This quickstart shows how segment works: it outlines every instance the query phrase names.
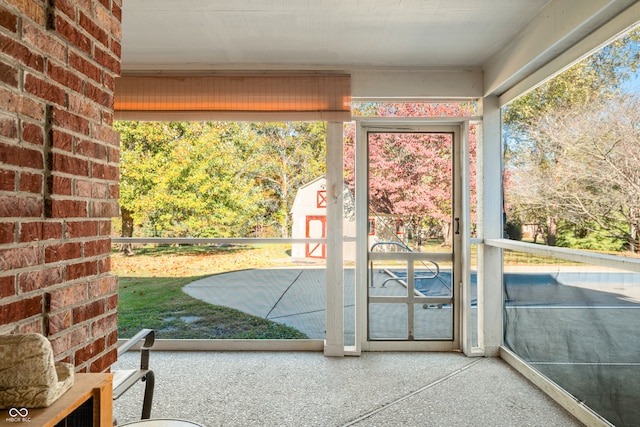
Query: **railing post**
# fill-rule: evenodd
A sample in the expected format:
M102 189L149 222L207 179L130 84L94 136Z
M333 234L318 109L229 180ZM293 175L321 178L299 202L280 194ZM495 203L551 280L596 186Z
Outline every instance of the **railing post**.
M326 333L324 351L325 356L344 356L344 299L343 256L343 191L344 187L343 178L343 124L339 122L327 122L326 149L327 210L327 227L326 240L327 244L326 263Z

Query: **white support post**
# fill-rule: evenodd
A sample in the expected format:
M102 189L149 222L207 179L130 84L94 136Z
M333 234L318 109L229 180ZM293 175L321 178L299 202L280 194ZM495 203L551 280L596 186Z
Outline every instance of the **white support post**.
M324 356L344 356L344 300L343 257L343 189L344 184L343 175L343 122L328 122L326 137L326 169L327 191L327 205L326 212L327 218L326 246L326 334L324 348Z
M489 96L484 98L483 105L483 133L481 153L478 159L481 163L477 166L482 170L482 193L479 210L479 224L483 239L499 239L503 236L502 169L501 119L497 96ZM498 356L503 337L503 274L502 249L479 244L478 298L479 322L482 328L479 345L484 348L484 356Z

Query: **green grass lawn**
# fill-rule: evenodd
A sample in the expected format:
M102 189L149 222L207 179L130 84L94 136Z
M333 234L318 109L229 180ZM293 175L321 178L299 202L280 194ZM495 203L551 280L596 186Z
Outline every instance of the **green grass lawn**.
M158 338L167 339L306 339L306 335L293 328L230 308L212 305L193 298L182 291L183 286L208 275L236 269L239 256L247 267L265 262L274 255L265 252L274 248L213 248L209 250L201 247L144 248L131 257L113 253L113 271L119 275L118 329L120 338L129 338L142 328L154 328Z

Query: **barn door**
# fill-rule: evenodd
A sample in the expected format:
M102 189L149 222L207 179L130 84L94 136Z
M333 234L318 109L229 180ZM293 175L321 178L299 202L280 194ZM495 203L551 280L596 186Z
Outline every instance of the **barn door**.
M326 238L326 216L314 215L306 215L305 238ZM323 243L307 243L305 249L305 256L308 258L317 258L326 259L326 245Z

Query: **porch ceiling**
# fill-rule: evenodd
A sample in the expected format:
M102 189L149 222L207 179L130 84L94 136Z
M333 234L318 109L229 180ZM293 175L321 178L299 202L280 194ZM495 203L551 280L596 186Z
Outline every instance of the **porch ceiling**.
M128 0L124 3L123 26L123 66L127 69L208 69L212 68L257 69L287 68L336 69L359 67L395 67L408 68L442 66L451 67L481 66L521 30L549 0L460 0L452 1L430 0L242 0Z
M582 0L578 8L574 0L235 0L124 0L123 6L122 75L155 72L174 73L234 70L278 71L291 70L361 72L400 70L411 71L463 69L482 70L494 81L485 81L484 86L497 94L547 63L635 1L631 0ZM505 63L509 70L504 76Z

